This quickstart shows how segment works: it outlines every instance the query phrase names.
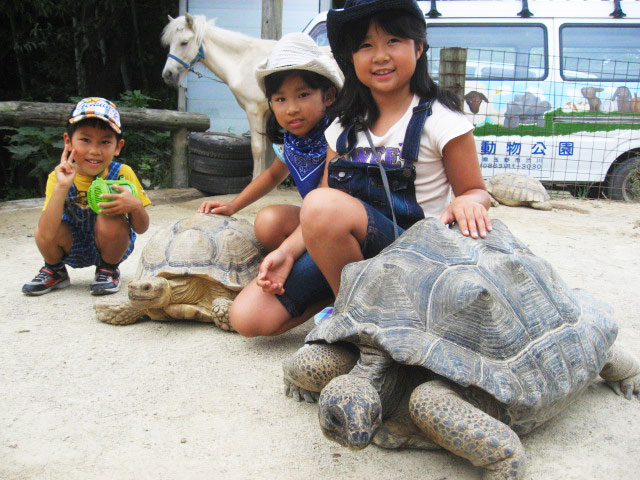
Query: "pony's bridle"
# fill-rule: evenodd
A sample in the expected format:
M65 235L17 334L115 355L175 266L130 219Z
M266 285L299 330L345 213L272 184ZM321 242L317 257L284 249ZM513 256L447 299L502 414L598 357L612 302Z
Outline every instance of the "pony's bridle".
M204 49L202 45L200 45L197 53L190 63L186 62L180 58L170 53L166 56L176 61L188 70L193 72L192 67L200 61L205 59Z
M203 74L193 69L193 68L200 60L204 60L205 58L204 50L202 44L199 47L199 48L197 53L190 63L186 62L180 58L170 53L166 56L176 61L188 71L193 73L199 78L207 78L215 81L219 83L224 83L223 81L216 78L210 77Z

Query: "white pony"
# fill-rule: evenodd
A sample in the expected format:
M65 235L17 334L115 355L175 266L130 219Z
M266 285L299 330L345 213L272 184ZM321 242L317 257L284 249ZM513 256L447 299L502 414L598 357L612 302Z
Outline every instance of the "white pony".
M169 46L169 54L162 73L164 81L168 84L177 87L188 70L199 61L224 82L230 88L238 103L245 111L249 122L251 138L251 146L254 163L253 178L266 169L267 162L273 159L273 153L269 142L264 134L266 127L266 119L269 111L266 98L256 82L254 74L254 66L269 55L277 41L253 38L243 34L222 29L214 25L215 20L207 21L205 17L200 15L193 16L188 14L174 19L169 16L170 23L163 30L161 41L164 46Z

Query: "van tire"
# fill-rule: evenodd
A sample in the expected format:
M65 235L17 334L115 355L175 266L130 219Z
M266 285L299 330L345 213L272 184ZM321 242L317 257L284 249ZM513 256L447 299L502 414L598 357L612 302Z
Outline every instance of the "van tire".
M252 158L251 145L250 138L234 134L217 132L189 133L188 146L189 152L203 156L221 159L241 159Z
M636 202L640 201L640 156L633 156L615 165L608 183L609 185L609 199L631 202Z
M211 175L204 173L191 170L189 176L189 185L207 195L217 195L238 193L244 189L252 180L252 175L240 176L223 176Z
M251 157L237 158L216 158L208 156L204 156L193 153L189 153L188 158L188 165L194 171L211 175L230 177L235 177L251 175L253 170L253 161Z

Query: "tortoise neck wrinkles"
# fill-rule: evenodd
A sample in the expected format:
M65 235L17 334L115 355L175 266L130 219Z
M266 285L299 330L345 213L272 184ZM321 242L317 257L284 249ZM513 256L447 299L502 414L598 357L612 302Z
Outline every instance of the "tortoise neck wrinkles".
M402 396L406 389L406 377L402 373L402 368L389 357L376 348L360 345L360 358L349 374L362 378L370 382L378 393L380 397L382 408L382 417L387 418L400 403L396 400Z

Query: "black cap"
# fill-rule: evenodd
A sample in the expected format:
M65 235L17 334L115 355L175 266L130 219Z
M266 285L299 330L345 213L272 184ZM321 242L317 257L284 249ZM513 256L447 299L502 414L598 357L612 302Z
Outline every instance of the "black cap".
M415 0L347 0L343 9L331 9L327 15L327 34L331 49L334 55L343 53L344 45L344 40L343 29L346 23L355 20L366 18L383 11L394 10L403 10L413 15L424 23L426 28L425 16Z

